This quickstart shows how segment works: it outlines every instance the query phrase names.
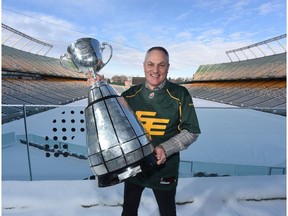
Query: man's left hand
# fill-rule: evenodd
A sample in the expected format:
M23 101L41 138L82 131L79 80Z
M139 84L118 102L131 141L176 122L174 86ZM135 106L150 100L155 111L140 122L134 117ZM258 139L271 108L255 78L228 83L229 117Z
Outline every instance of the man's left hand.
M155 147L154 151L157 159L157 164L160 165L165 163L166 161L166 153L164 148L160 145L156 147Z

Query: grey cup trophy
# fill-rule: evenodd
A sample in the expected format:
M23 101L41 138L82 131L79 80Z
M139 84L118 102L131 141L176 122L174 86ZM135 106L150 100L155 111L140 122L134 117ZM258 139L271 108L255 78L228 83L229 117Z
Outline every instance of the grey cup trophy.
M88 105L85 110L86 132L86 142L88 150L88 158L91 169L97 177L99 187L104 187L114 185L123 181L153 166L156 162L151 141L149 136L123 97L119 96L111 85L109 85L104 81L98 81L89 87L88 98ZM68 46L67 53L60 57L60 61L63 66L72 65L77 68L82 72L86 74L90 71L94 77L110 60L112 56L112 47L107 43L100 44L98 40L91 38L81 38ZM107 62L103 64L102 54L107 45L110 49L110 56Z

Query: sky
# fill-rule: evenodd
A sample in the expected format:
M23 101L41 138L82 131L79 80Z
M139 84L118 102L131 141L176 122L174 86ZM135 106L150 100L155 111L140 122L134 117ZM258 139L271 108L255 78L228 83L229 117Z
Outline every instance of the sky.
M63 0L59 1L51 0L41 1L37 0L2 0L2 23L24 33L54 46L47 55L58 58L65 53L68 46L77 39L85 37L93 37L101 42L108 42L113 48L112 59L99 73L109 78L114 75L137 76L144 76L142 65L146 50L153 46L163 46L170 52L170 70L168 76L172 78L185 77L192 77L199 65L229 62L230 60L225 52L246 46L281 35L286 34L286 0L164 0L121 0L83 0L79 1ZM107 60L111 50L107 46L103 53L103 61ZM2 43L6 36L2 30Z

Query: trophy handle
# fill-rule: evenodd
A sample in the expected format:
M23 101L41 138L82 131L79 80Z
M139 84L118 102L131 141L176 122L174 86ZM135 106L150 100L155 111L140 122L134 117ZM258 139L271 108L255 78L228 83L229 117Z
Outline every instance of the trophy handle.
M72 66L71 66L72 64L74 68L78 68L77 67L72 60L72 59L69 54L65 53L65 54L60 56L60 64L65 68L69 70L71 70Z
M107 63L103 63L103 67L109 62L112 57L113 50L111 45L109 43L105 42L102 43L101 52L102 50L102 53L105 48L105 46L108 46L110 49L110 54L109 59L105 62Z

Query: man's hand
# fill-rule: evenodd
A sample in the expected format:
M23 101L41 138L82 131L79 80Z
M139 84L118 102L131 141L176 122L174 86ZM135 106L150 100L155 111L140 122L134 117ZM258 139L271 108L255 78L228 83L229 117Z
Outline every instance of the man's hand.
M157 165L160 165L165 163L166 161L166 153L164 148L160 145L156 147L155 147L154 151L157 159Z
M89 86L92 86L96 81L92 75L92 74L89 70L87 74L88 76L88 77L87 81Z
M104 79L101 75L97 74L95 74L95 79L93 76L91 71L88 71L87 76L88 74L88 77L87 81L89 86L93 86L95 82L96 83L97 81L101 82L99 81L104 81Z

